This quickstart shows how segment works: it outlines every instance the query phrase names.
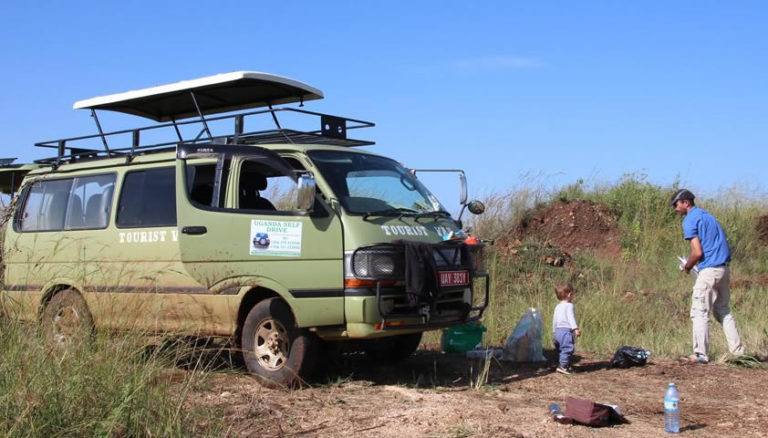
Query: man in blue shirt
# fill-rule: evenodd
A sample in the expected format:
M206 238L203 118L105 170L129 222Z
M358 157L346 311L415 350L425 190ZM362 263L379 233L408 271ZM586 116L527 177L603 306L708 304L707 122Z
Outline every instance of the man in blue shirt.
M725 233L716 219L707 211L695 206L694 196L689 190L680 189L672 197L669 203L684 218L682 223L683 237L690 242L690 253L686 262L679 268L687 274L697 265L698 273L693 290L690 315L693 329L693 354L685 359L698 363L708 363L707 351L709 340L709 312L712 311L717 321L721 323L727 340L730 353L737 355L745 354L736 325L735 320L731 314L729 306L730 291L729 286L729 265L731 254Z

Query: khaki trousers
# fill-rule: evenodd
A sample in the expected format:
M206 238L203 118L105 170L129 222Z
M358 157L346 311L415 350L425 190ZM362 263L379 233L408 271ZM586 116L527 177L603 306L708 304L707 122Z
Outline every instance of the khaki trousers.
M745 352L736 325L735 320L731 314L729 306L730 293L729 284L729 269L727 266L703 268L698 274L693 290L690 316L692 320L693 336L693 351L706 357L709 343L709 314L711 310L717 321L721 324L727 340L729 350L732 354L741 355Z

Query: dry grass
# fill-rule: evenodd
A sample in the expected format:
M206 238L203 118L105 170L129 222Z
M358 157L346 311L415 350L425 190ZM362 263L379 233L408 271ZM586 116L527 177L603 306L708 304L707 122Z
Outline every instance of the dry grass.
M600 259L588 254L575 254L566 267L554 267L542 261L538 254L521 252L514 260L498 255L488 257L492 279L492 302L484 318L487 345L500 345L526 309L533 306L541 311L545 322L544 346L552 343L547 324L551 323L551 313L557 302L553 290L554 284L565 281L575 283L577 292L575 303L578 320L584 332L576 348L584 351L608 353L623 345L643 346L658 356L673 357L690 353L690 320L688 314L693 278L682 276L677 269L676 255L687 254L687 243L681 239L680 220L667 206L666 201L675 188L655 186L634 175L628 175L615 186L587 188L579 182L547 197L544 190L525 190L490 196L488 215L475 218L475 234L484 238L483 231L495 237L510 229L533 208L542 207L542 203L576 198L589 200L609 206L616 215L622 235L622 258ZM768 259L768 249L760 242L759 218L768 212L765 196L745 196L739 191L723 191L723 197L702 201L702 207L713 212L725 229L733 252L732 279L763 275ZM762 356L768 353L766 342L767 321L763 316L768 304L768 295L763 284L746 282L743 287L733 291L731 304L743 341L751 353ZM711 333L713 355L727 351L719 326L713 321Z

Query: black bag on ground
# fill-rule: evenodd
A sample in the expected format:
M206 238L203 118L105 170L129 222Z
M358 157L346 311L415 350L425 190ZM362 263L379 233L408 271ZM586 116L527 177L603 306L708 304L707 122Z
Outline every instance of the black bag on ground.
M650 354L650 352L640 347L622 346L617 350L612 359L611 364L613 367L624 368L635 366L641 366L645 365Z

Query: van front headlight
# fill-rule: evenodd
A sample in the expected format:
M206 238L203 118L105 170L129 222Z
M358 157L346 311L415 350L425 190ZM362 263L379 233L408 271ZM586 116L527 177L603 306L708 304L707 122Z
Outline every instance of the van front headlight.
M354 252L352 257L351 264L352 275L357 278L380 279L402 279L404 275L404 264L402 252L376 248L363 248Z

